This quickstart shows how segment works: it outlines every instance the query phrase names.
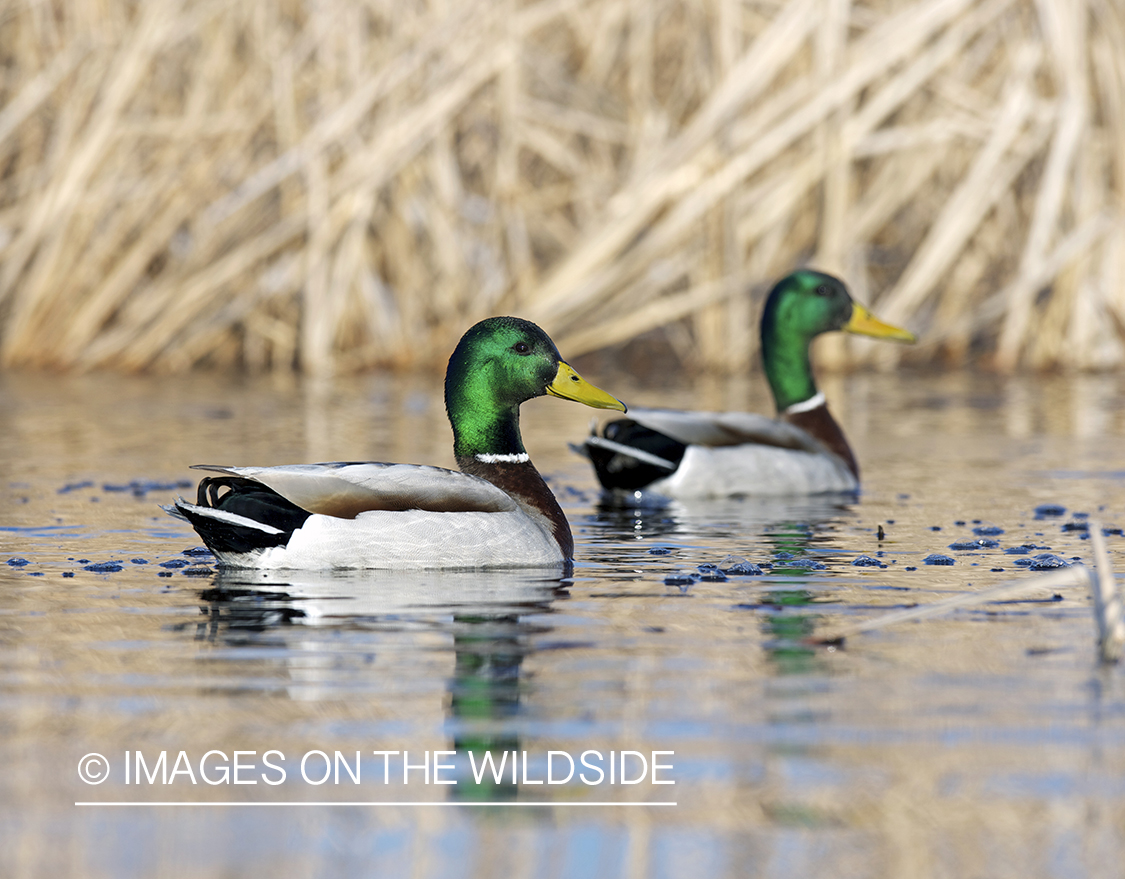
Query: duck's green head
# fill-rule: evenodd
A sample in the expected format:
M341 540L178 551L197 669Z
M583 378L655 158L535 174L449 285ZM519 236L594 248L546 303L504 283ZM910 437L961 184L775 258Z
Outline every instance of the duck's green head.
M518 405L534 397L550 395L580 402L595 408L625 410L624 404L583 379L563 360L551 339L536 324L514 317L494 317L478 322L463 335L450 358L445 384L446 408L454 431L456 456L524 454L518 423Z
M779 412L810 399L817 394L808 355L809 344L818 334L837 330L880 338L908 342L916 340L912 333L881 321L852 299L843 282L833 276L811 270L801 270L788 275L776 284L766 301L761 323L761 342L763 363Z

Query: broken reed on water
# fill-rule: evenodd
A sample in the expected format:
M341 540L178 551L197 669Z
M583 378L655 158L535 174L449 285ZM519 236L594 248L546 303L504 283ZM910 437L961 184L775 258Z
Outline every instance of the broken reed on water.
M718 0L705 4L680 0L472 0L451 4L165 0L136 3L61 0L12 7L0 22L0 366L179 371L200 365L329 372L442 360L464 327L489 313L518 313L542 324L570 356L662 331L686 367L743 370L755 360L757 314L767 281L803 263L838 273L883 318L921 333L915 350L837 339L820 349L826 363L985 360L1002 369L1056 365L1095 369L1125 363L1125 52L1125 10L1115 0Z

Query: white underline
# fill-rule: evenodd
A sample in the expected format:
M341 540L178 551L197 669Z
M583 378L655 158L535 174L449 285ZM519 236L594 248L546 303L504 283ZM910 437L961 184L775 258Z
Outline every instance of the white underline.
M530 461L528 453L498 454L482 453L475 455L476 460L483 463L526 463Z
M812 397L806 400L791 405L784 410L784 414L799 414L819 407L825 404L826 400L825 396L823 392L819 392Z
M353 807L357 806L392 807L482 807L486 806L517 807L672 807L679 805L674 801L657 801L653 802L631 801L620 802L608 801L579 802L573 801L498 801L494 802L420 801L279 801L272 802L145 801L75 801L75 807L128 807L132 806L151 807L315 807L338 806Z

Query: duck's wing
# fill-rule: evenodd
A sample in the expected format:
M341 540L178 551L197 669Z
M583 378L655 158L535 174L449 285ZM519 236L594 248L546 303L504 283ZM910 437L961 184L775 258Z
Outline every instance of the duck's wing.
M824 446L806 431L794 425L759 414L739 412L710 412L631 408L628 416L645 427L663 434L683 444L716 447L739 445L750 443L818 453L824 451Z
M395 511L418 510L437 512L508 512L517 508L513 499L505 492L486 480L456 471L425 465L375 463L325 463L266 467L233 467L213 465L195 465L193 469L206 470L261 483L302 509L312 513L344 518L353 518L360 513L375 510Z

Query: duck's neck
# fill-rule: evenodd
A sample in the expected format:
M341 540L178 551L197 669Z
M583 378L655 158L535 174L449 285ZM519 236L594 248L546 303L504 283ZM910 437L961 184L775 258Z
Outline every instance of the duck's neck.
M792 331L787 331L775 322L763 320L761 342L763 367L775 401L779 417L805 430L843 460L858 480L859 476L858 464L842 430L829 411L823 394L818 391L813 375L809 354L811 338Z
M812 371L809 354L810 337L787 328L779 321L770 319L768 313L763 319L761 330L761 348L763 367L779 413L817 397L818 393Z
M450 418L454 432L454 452L461 471L487 480L506 492L528 513L552 533L566 560L573 556L573 539L569 525L555 497L531 461L523 445L519 427L517 407L487 411L477 408L458 411L450 406Z

